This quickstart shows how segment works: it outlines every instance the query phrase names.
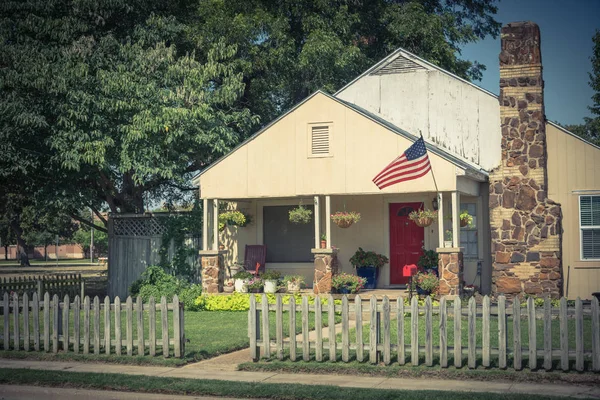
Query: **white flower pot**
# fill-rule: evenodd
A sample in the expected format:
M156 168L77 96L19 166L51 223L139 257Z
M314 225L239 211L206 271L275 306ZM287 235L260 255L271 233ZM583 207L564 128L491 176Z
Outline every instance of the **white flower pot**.
M450 241L444 241L444 247L446 248L450 248L452 247L452 243L454 242Z
M248 293L248 288L247 286L248 280L244 279L235 279L234 285L235 289L236 292L243 293Z
M287 292L290 293L297 293L300 291L301 287L302 286L298 283L294 282L288 282L287 287Z
M264 283L264 292L267 293L276 293L278 288L277 285L277 280L265 280Z

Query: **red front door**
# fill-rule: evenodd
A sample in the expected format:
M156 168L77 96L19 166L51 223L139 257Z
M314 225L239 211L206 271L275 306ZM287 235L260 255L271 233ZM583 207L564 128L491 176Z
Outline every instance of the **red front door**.
M421 254L424 241L424 228L418 226L407 217L414 210L422 209L423 203L391 203L389 206L390 230L390 284L408 284L408 278L403 277L403 266L409 264L416 264Z

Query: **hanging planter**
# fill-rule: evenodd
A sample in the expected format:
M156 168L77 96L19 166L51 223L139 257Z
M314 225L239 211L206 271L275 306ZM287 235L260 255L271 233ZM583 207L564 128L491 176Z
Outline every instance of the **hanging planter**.
M251 220L250 216L238 210L228 210L230 211L225 211L219 214L218 218L219 224L219 229L220 231L224 230L226 226L234 226L245 227Z
M473 217L469 214L467 210L462 210L459 216L460 222L460 227L462 227L471 226L473 223Z
M359 221L361 216L360 213L352 211L351 212L339 211L334 214L330 215L332 220L338 227L342 228L346 228L350 227L354 223Z
M437 218L437 212L429 210L420 210L416 211L412 211L409 215L409 219L413 221L417 226L422 227L426 227L431 225Z
M311 222L312 218L312 211L304 207L301 203L298 207L293 209L289 211L289 221L296 224L307 224Z

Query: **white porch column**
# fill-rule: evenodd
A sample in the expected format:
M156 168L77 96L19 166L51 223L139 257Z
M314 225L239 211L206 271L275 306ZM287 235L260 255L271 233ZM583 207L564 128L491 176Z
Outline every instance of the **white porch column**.
M458 191L454 191L452 194L452 207L453 241L453 247L457 249L460 245L460 221L459 217L460 213L460 195Z
M326 239L327 243L326 245L327 249L331 249L331 217L330 219L331 211L331 200L329 195L325 195L325 211L326 217L325 221L326 231Z
M315 232L315 244L314 248L316 249L320 248L320 217L319 196L314 196L314 210Z
M208 199L204 197L203 202L203 217L202 246L202 250L206 251L209 250L208 245Z
M218 229L219 225L218 220L219 213L218 212L218 201L217 199L213 199L213 236L214 234L213 241L213 250L218 251L219 234Z
M439 242L438 243L438 247L444 247L444 239L445 241L444 232L444 216L443 195L440 191L438 194L438 238Z

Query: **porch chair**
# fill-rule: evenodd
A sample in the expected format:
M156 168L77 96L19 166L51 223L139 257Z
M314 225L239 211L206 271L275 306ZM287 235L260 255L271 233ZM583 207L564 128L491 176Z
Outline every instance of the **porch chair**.
M266 245L245 245L244 269L254 275L257 275L265 271L266 253Z

